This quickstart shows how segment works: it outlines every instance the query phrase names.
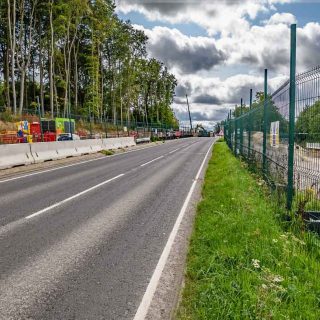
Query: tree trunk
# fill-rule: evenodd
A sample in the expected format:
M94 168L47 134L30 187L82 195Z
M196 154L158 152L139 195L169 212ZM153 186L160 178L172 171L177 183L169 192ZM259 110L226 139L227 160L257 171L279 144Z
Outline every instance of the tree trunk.
M53 0L51 0L50 5L50 43L49 58L49 76L50 96L50 106L51 116L53 119L54 115L54 86L53 67L53 63L54 47L54 43L53 16L52 9L53 11L52 5L53 7Z
M11 107L10 90L10 80L9 82L10 73L9 50L7 47L5 55L6 56L5 63L5 80L6 88L5 92L6 96L6 107L9 108Z
M16 0L8 0L7 0L8 16L8 27L11 56L11 77L12 89L13 109L13 113L16 114L17 110L17 99L16 95L15 74L15 70L16 38L16 34L15 36L16 30ZM11 1L12 1L12 14L11 11Z
M39 60L40 82L40 97L41 111L43 116L45 114L44 105L44 89L43 80L44 76L43 63L43 54L42 49L43 51L42 44L42 40L41 38L42 34L42 30L41 19L39 22Z
M24 99L24 94L25 80L25 76L26 72L25 69L23 69L21 70L20 81L20 95L19 108L19 112L20 116L22 114Z
M75 110L77 114L78 108L78 64L77 59L78 47L77 45L77 50L76 50L74 45L74 54L75 72L74 76L75 86L75 100L74 105L75 103Z
M100 52L100 69L101 85L101 119L102 121L102 117L104 108L104 78L102 58L102 54Z

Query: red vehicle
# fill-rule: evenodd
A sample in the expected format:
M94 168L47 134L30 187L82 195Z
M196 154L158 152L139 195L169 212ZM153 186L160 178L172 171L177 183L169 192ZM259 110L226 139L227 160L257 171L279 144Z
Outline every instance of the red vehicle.
M182 137L182 132L180 131L174 131L174 138L178 139Z

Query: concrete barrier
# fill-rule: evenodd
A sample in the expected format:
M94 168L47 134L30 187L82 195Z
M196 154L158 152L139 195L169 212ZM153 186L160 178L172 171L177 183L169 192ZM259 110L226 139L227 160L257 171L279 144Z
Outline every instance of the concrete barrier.
M103 150L122 148L133 146L136 144L133 137L126 137L124 138L96 139L88 140L63 141L51 142L42 142L30 144L24 143L26 144L0 145L0 169L5 169L21 165L25 165L53 160L63 159L63 158L79 156L86 154L96 153Z
M114 138L104 139L102 140L103 148L104 149L106 150L111 149L111 150L113 149L124 148L134 146L136 145L134 138L135 137L125 137L123 138Z
M103 150L102 141L101 139L91 139L89 140L80 140L74 141L75 151L76 149L76 155L82 155L87 154L96 153L102 150Z
M30 145L28 144L12 144L8 145L0 145L0 169L4 169L11 168L15 166L26 165L34 163L34 159L31 153Z
M147 143L151 141L151 138L149 137L145 137L143 138L137 138L136 141L137 144L142 143Z
M123 137L125 138L121 138L121 141L122 147L126 148L128 147L135 146L136 144L134 138L135 137Z
M54 142L50 142L46 143L46 142L35 143L31 144L31 151L34 159L36 163L53 160L56 160L74 156L76 156L76 152L74 144L74 141L58 141Z
M53 143L57 143L57 145L56 147L60 157L63 158L74 157L82 154L77 154L75 143L77 141L58 141Z

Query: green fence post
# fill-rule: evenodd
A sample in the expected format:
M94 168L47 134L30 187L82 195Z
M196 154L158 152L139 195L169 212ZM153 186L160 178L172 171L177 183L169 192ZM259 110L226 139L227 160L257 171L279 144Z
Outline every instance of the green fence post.
M243 156L243 116L242 118L243 112L243 100L241 97L240 112L240 117L239 121L240 131L240 140L239 138L240 142L238 143L240 143L239 150L240 155Z
M290 94L289 101L289 132L288 155L288 174L287 197L287 209L291 210L292 206L294 187L294 145L295 123L295 112L296 78L296 24L291 24L291 38L290 61L290 83L289 96Z
M233 130L232 121L232 112L230 109L229 118L229 133L228 131L229 135L228 139L229 141L229 147L232 151L232 128Z
M268 73L267 69L265 69L264 80L264 100L263 127L263 174L266 175L267 173L267 159L266 155L267 143L267 117L268 99L268 95L267 91L268 87L267 84L268 78L267 80Z
M248 158L250 158L251 150L251 135L252 125L251 121L252 121L251 113L252 107L253 91L254 90L250 89L250 101L249 108L248 125Z
M236 157L237 155L237 146L238 134L237 130L238 132L238 127L237 118L234 118L234 128L235 132L234 137L234 153Z

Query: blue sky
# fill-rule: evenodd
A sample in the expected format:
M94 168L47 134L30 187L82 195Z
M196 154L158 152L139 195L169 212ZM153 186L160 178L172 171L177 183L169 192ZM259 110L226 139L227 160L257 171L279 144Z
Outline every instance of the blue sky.
M208 0L117 0L117 13L122 20L130 20L138 28L143 30L149 38L148 51L149 55L163 61L178 80L178 86L173 107L180 120L187 120L186 108L184 96L189 93L194 120L211 125L225 118L229 109L239 102L242 97L247 102L250 88L259 92L263 87L263 69L269 68L269 92L275 90L289 75L289 52L290 24L298 23L297 70L301 72L320 64L320 2L285 0Z

